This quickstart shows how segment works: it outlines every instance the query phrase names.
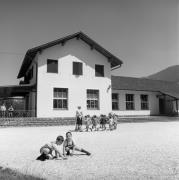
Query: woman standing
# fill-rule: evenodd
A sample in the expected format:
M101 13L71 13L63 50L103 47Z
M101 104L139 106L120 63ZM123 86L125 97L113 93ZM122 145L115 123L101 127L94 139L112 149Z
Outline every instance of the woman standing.
M81 109L81 106L79 106L77 107L76 116L76 125L75 130L77 131L81 131L82 123L83 113Z

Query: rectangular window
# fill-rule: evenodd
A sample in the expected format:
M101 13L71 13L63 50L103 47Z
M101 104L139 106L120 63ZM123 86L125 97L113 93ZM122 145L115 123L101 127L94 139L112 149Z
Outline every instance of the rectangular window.
M141 102L141 110L149 110L149 104L148 99L148 95L141 94L143 95L140 96Z
M98 77L104 77L104 65L95 65L95 76Z
M126 94L126 110L134 110L135 109L134 102L134 94Z
M119 103L118 94L116 93L112 93L112 110L119 110Z
M90 110L98 110L99 108L99 90L95 90L89 89L87 91L87 109Z
M66 88L54 88L53 91L53 108L56 109L60 109L64 110L68 109L68 89Z
M73 62L73 75L82 75L83 73L83 64L79 62Z
M47 72L50 73L58 73L58 60L47 59Z

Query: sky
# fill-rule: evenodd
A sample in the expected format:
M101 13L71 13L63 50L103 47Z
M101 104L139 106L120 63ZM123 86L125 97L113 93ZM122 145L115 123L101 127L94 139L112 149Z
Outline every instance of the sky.
M179 0L90 0L4 0L0 0L0 86L7 85L15 85L19 83L17 76L25 54L27 50L42 44L58 39L67 35L82 31L106 49L123 61L122 67L113 71L113 75L133 77L145 77L173 65L179 65Z

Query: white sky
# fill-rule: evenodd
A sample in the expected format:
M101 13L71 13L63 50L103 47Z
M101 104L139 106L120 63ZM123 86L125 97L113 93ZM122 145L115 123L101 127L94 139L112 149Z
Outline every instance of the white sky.
M124 62L123 66L119 69L112 72L116 75L123 76L141 77L150 75L170 66L179 64L179 36L178 32L179 28L178 18L179 2L178 0L102 0L95 1L85 0L30 0L0 0L0 85L6 85L19 84L16 78L26 51L31 48L76 32L82 31Z

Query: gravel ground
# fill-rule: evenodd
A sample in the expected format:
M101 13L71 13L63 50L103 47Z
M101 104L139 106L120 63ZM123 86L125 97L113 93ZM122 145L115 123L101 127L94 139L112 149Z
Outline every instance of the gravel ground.
M0 166L7 167L18 170L22 173L51 180L68 179L99 179L103 180L115 179L117 180L122 179L126 180L131 179L139 179L143 180L148 179L153 179L157 180L164 179L179 179L179 122L150 122L146 123L132 123L118 124L118 129L114 131L82 132L73 132L73 138L78 146L88 150L92 153L92 156L88 156L77 153L73 157L69 157L68 160L51 160L43 162L35 160L39 153L39 148L47 142L55 140L57 135L64 135L68 131L75 128L71 126L51 127L34 127L12 128L4 128L0 129Z

